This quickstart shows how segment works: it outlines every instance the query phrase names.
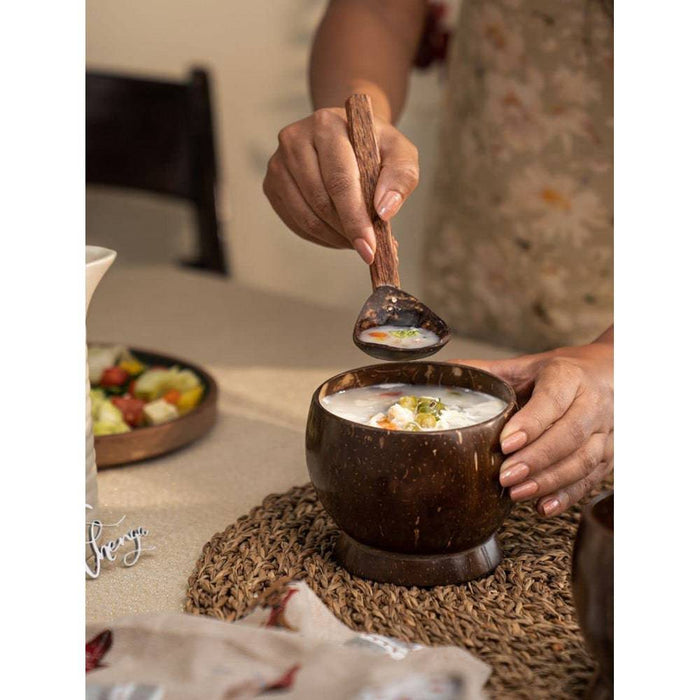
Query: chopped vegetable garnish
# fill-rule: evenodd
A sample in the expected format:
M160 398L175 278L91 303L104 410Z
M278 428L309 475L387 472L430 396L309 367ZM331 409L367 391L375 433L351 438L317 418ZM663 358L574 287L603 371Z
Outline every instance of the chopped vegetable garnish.
M181 396L181 392L176 389L171 389L164 394L162 398L170 404L177 405L178 402Z
M446 407L439 399L425 396L418 397L411 395L401 395L397 402L390 406L385 413L379 413L369 420L369 424L386 429L416 431L436 429L442 412ZM382 397L389 396L389 392L383 392L378 395Z
M132 376L136 376L142 373L146 368L144 364L135 359L129 360L124 360L119 363L119 367L125 370Z
M93 418L94 420L93 431L96 436L107 434L129 432L130 428L123 418L121 411L109 401L103 399L96 411L93 409Z
M432 414L439 418L441 412L445 409L445 405L439 400L429 397L421 397L417 399L416 413L427 413Z
M404 338L415 337L420 335L420 330L411 328L410 329L394 330L390 331L390 333L393 337L400 338ZM387 334L383 334L384 336Z
M398 401L399 405L410 410L415 411L417 403L417 398L414 396L403 396Z
M195 408L199 403L205 387L199 386L182 393L177 403L177 408L181 414L185 414Z
M89 377L91 384L98 384L104 370L110 367L117 365L126 349L122 346L90 346L88 349L88 355Z
M396 430L397 428L394 423L393 423L389 420L385 418L377 423L379 427L390 430Z
M126 370L120 367L108 367L103 372L100 381L100 385L103 387L120 387L130 380L130 376Z
M437 418L433 414L427 413L419 413L416 417L416 423L422 428L432 428L436 426L437 422Z
M123 421L116 423L101 421L96 421L93 425L93 432L95 436L99 436L113 434L118 434L130 432L129 426Z
M142 424L143 420L143 416L144 402L139 399L131 397L122 397L114 396L110 401L118 408L122 414L125 422L132 427L136 427Z
M190 370L173 367L169 369L148 369L138 378L134 387L135 395L146 400L154 400L161 397L169 391L175 389L181 393L201 385L199 378Z
M150 366L138 359L124 346L97 346L88 350L89 373L92 386L90 393L94 435L100 435L127 432L133 428L138 428L146 424L154 425L173 420L193 410L201 401L205 388L200 378L191 370L178 367ZM100 369L97 373L93 364Z
M161 398L145 405L144 410L144 416L147 423L151 425L158 425L173 420L179 416L177 409L171 404Z

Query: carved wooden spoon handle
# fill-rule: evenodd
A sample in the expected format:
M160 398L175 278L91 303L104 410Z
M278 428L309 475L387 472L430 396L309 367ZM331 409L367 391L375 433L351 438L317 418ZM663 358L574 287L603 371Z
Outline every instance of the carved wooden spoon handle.
M362 189L366 207L375 231L377 244L374 261L370 267L373 289L383 285L400 286L398 266L397 243L392 234L390 224L379 217L374 206L374 196L380 171L380 157L375 135L371 105L369 97L363 94L353 94L346 100L345 107L347 116L349 136L358 164Z

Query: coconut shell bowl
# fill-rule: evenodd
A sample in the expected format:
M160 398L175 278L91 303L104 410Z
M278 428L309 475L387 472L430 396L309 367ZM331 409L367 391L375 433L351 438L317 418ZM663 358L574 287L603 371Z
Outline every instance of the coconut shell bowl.
M494 375L472 367L430 361L426 362L399 362L369 366L341 373L324 382L313 395L307 423L306 440L307 467L320 501L341 530L334 554L342 566L352 574L375 581L407 586L431 586L461 583L490 573L503 560L496 534L511 508L511 499L499 483L499 473L504 457L500 449L499 434L516 409L514 389ZM503 411L490 420L468 427L426 432L394 431L359 424L330 413L321 403L322 397L339 391L384 383L426 384L469 388L501 398L507 404Z
M574 546L572 565L573 592L578 619L589 649L598 662L598 671L587 693L588 700L611 700L613 696L614 640L614 493L608 490L592 500L583 510Z

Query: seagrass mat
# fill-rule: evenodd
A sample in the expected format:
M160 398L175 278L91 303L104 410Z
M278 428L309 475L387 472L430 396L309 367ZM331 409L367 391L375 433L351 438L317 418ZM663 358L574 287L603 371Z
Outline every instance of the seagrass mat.
M571 552L580 513L579 506L556 518L540 519L530 505L516 505L499 534L506 558L493 574L471 583L423 589L370 582L350 575L331 558L338 530L320 504L310 483L279 495L273 495L208 542L188 582L186 611L232 621L244 615L271 583L283 577L304 580L336 616L353 630L378 633L425 645L458 645L470 651L494 668L487 689L493 699L573 698L582 697L595 668L587 651L576 620L570 586Z

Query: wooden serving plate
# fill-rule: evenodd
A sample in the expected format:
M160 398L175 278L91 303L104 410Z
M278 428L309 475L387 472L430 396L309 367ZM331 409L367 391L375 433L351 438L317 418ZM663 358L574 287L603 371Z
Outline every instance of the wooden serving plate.
M201 367L179 358L147 350L129 348L133 355L141 361L149 365L177 366L184 369L189 369L196 373L204 383L205 388L203 397L199 405L189 413L174 420L160 425L137 428L127 433L99 436L94 437L97 468L124 465L170 452L192 442L207 433L213 426L216 420L218 392L218 387L213 377ZM110 343L94 342L89 345L102 346Z

